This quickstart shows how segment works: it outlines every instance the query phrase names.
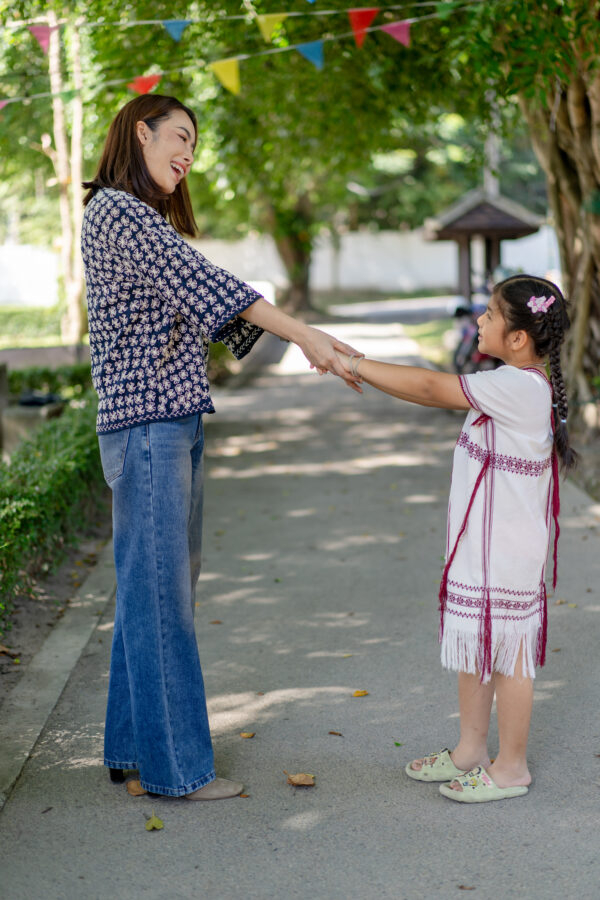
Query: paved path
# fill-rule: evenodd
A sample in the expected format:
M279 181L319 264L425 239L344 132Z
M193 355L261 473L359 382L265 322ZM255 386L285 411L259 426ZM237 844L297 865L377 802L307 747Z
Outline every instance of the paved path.
M458 731L455 677L439 669L436 598L440 572L451 454L463 415L406 405L367 389L362 399L333 378L307 374L292 348L276 369L259 376L252 386L217 394L218 416L209 418L204 569L198 596L197 625L219 773L246 781L248 797L211 804L129 797L122 786L111 785L99 762L113 610L109 600L0 816L0 895L8 900L224 900L241 897L251 900L346 900L350 898L413 900L471 897L596 900L599 894L600 745L598 640L600 617L600 509L572 485L564 489L559 589L550 606L549 662L537 679L531 745L534 784L527 798L467 808L441 798L436 786L410 782L402 772L408 758L452 744ZM416 349L388 325L347 325L335 330L371 354L406 360ZM316 774L315 788L288 787L283 770ZM163 831L147 833L144 822L152 810L165 822ZM257 733L250 741L239 737L241 731Z

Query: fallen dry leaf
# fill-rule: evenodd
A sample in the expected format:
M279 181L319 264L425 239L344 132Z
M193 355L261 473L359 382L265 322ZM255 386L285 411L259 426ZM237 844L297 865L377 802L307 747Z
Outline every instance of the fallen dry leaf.
M552 652L560 652L561 648L554 648L553 647Z
M12 650L4 645L0 644L0 654L4 654L12 658L17 657L18 655L18 651L16 651Z
M209 623L212 625L218 625L222 624L222 621L220 620L214 620Z
M343 736L343 734L339 732L335 731L329 731L328 733L331 735L339 736Z
M163 821L159 818L153 812L146 822L145 827L147 831L157 830L161 830L164 826Z
M458 889L466 891L476 890L475 886L459 885L458 884Z
M354 697L361 697L366 696L370 693L369 692L365 690L357 690L351 695Z
M243 732L239 734L241 738L249 739L254 737L256 733L252 732Z
M342 658L349 658L353 656L353 654L349 653L348 654L344 654L343 653Z
M567 601L561 598L555 601L555 605L564 605L568 602Z
M291 774L284 770L284 774L288 775L287 782L288 784L296 786L315 786L315 775L305 773Z
M239 796L241 798L248 798L251 796L242 792Z
M127 792L132 796L141 796L147 794L147 790L142 787L139 779L133 779L128 781L126 785Z
M568 603L569 608L577 608L578 604L576 603Z

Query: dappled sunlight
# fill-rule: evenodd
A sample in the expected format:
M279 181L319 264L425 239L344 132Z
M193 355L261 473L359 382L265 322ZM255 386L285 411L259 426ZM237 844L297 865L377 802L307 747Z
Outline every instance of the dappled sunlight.
M403 497L403 502L407 503L418 504L436 503L439 501L439 497L434 494L415 494Z
M310 516L318 514L318 509L314 508L308 509L300 509L290 510L286 512L286 516L292 518L301 518Z
M272 559L275 553L255 553L253 554L241 554L237 557L242 560L251 562L256 561L266 561Z
M336 686L304 688L300 687L283 689L267 692L260 696L252 692L230 693L214 696L207 701L212 735L225 734L234 729L241 729L246 724L251 723L253 727L272 720L284 712L289 712L293 706L304 708L325 702L342 703L346 702L351 688L347 686Z
M309 810L304 812L298 813L279 823L280 827L287 828L297 831L306 832L322 823L325 818L325 812L316 810Z
M217 480L226 479L254 479L258 477L299 476L322 477L329 474L352 475L389 467L416 467L437 465L437 461L424 453L410 452L395 452L372 457L358 457L346 459L295 463L254 465L249 468L234 469L230 467L215 465L211 470L211 479Z
M349 548L373 545L394 545L400 543L401 537L384 534L365 534L351 536L344 533L338 540L320 540L318 546L320 550L324 550L330 552L342 551Z

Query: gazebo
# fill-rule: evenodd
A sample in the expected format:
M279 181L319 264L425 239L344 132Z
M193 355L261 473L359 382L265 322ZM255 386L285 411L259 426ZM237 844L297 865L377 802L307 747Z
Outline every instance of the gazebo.
M483 189L476 189L466 194L455 204L437 217L425 221L424 236L429 240L453 240L457 242L459 251L459 292L470 303L472 295L471 264L471 239L478 237L483 239L485 244L485 274L493 272L501 263L501 241L520 238L537 232L544 220L518 203L499 194L487 192Z

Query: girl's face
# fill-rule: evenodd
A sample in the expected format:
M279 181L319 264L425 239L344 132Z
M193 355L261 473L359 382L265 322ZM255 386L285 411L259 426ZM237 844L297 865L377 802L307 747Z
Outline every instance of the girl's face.
M136 130L148 172L157 185L166 193L172 194L181 180L186 177L192 165L196 139L195 128L190 118L183 110L175 109L169 117L159 122L156 130L152 131L144 121L136 122Z
M478 347L480 352L495 358L505 360L509 344L505 320L502 315L496 296L492 295L486 310L477 320L479 335Z

